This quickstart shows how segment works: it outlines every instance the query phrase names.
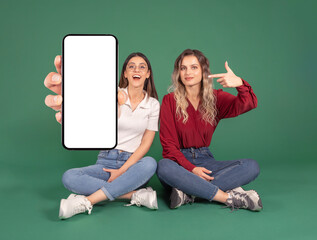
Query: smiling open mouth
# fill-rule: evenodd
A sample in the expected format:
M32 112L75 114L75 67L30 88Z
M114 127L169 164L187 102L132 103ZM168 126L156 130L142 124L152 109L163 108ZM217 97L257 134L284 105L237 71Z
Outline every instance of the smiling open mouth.
M134 80L138 80L142 77L139 75L134 75L132 76Z

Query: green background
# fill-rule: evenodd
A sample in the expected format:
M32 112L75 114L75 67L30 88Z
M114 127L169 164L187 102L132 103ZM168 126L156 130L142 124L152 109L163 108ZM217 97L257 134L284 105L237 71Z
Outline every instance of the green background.
M171 1L81 1L29 1L1 0L0 5L0 58L1 78L0 87L1 107L0 130L0 188L1 192L0 239L85 239L89 238L108 239L315 239L317 223L316 150L317 117L316 84L316 19L317 1L311 1ZM147 55L153 67L154 77L160 100L167 92L175 59L186 48L200 49L209 59L212 73L225 72L224 63L227 59L230 66L235 73L250 83L259 100L258 108L234 119L222 120L215 133L210 148L217 160L229 160L241 158L252 158L257 160L261 168L261 175L245 188L255 188L262 197L264 208L260 214L241 209L232 213L219 204L203 202L184 206L176 210L170 210L163 190L155 175L149 184L158 191L159 211L135 207L123 207L124 202L107 202L101 206L95 206L92 215L79 215L65 221L58 220L59 201L70 193L61 184L62 173L69 168L94 164L98 151L66 151L61 144L61 129L54 117L54 112L44 105L44 98L51 92L43 86L44 77L54 69L54 57L61 53L61 43L63 36L70 33L113 33L119 40L119 67L132 51L141 51ZM157 135L149 154L159 161L162 149ZM229 89L232 94L236 89Z

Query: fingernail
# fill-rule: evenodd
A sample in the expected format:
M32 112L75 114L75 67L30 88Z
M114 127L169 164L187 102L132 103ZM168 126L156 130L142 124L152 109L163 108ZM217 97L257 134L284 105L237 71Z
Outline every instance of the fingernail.
M52 81L56 82L60 81L60 76L58 74L54 74L52 77Z
M61 102L60 101L60 97L59 96L55 96L54 98L54 102L57 103Z

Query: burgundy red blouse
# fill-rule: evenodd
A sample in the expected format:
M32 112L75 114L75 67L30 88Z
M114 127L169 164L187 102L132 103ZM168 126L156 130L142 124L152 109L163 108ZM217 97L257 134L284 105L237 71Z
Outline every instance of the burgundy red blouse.
M202 120L202 117L198 109L197 112L188 100L189 105L187 111L189 116L188 121L184 124L181 119L176 118L176 102L174 98L174 93L171 93L164 96L161 107L160 116L160 138L163 149L163 157L175 161L189 171L191 171L196 166L189 162L181 152L179 149L195 147L193 148L207 147L210 145L213 134L218 123L221 119L234 117L251 110L257 106L257 99L250 85L243 79L243 85L236 88L238 92L237 97L231 94L223 91L222 89L214 90L214 93L216 97L216 106L217 112L216 123L214 126Z

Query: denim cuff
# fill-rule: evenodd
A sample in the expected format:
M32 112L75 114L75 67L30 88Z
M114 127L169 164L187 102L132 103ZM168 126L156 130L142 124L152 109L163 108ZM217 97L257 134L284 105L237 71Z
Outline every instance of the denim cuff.
M112 201L116 199L107 191L105 187L102 187L101 189L110 201Z
M207 200L212 201L215 196L217 193L219 189L216 185L215 188L211 196L211 197Z

